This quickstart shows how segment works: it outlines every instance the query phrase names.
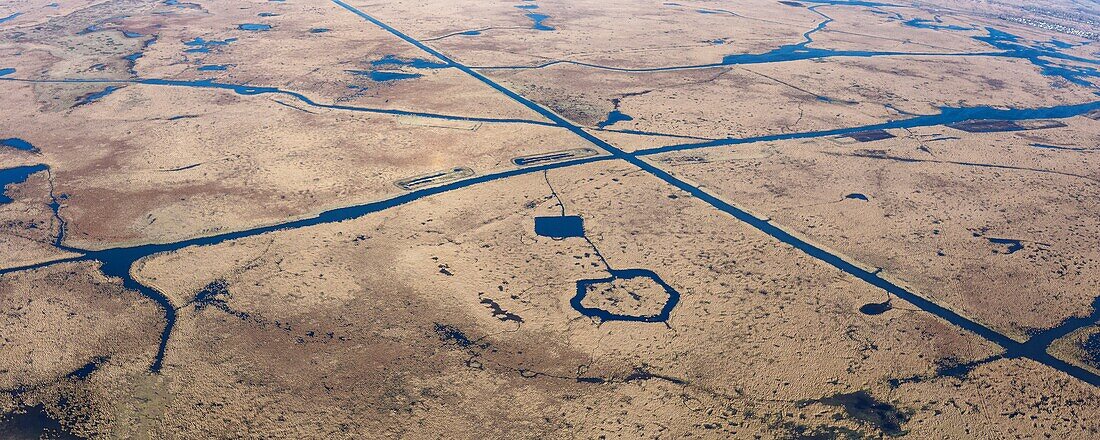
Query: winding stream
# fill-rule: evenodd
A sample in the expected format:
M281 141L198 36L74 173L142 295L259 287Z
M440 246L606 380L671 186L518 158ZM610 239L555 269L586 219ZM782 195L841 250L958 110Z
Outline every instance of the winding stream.
M162 332L157 353L149 369L155 373L160 371L176 318L176 309L163 293L137 282L132 276L131 271L135 262L145 257L159 253L172 251L192 246L207 246L268 233L348 220L409 203L427 197L479 184L547 170L574 166L612 159L607 156L593 156L575 160L518 168L491 174L482 175L437 186L412 191L384 200L325 211L313 217L267 226L168 243L150 244L92 251L59 244L59 249L84 254L79 256L24 266L0 269L0 275L15 272L40 268L63 262L98 261L102 263L102 270L105 274L122 279L124 287L136 290L157 303L165 314L165 327Z

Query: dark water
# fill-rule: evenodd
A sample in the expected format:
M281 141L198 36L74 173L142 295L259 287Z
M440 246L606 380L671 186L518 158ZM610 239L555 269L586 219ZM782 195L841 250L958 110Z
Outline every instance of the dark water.
M359 76L363 76L368 77L371 81L380 82L404 80L418 78L423 75L416 73L395 72L372 70L347 70L346 72Z
M73 371L66 375L67 378L78 380L84 380L91 376L108 358L104 356L98 356L83 366Z
M591 135L553 113L487 78L467 66L456 63L448 57L340 0L332 0L338 5L461 70L471 76L612 154L614 158L625 160L722 211L773 237L862 280L902 298L919 308L942 318L953 324L1004 347L1012 356L1029 358L1092 384L1100 384L1100 377L1053 357L1041 350L1031 350L1007 337L897 286L838 257L801 240L772 225L768 221L758 219L676 178L633 155L627 154ZM136 256L193 245L218 242L283 229L319 224L360 210L372 212L428 195L516 174L607 159L605 156L540 166L483 176L417 191L382 202L326 212L315 218L286 223L269 228L260 228L233 234L226 234L164 245L154 245L124 249ZM997 115L992 119L1018 118L1023 119L1066 117L1098 110L1100 103L1083 104L1039 109L993 109L989 108L945 109L939 115L925 115L864 128L892 128L942 124L944 120L960 120L973 119L976 115L989 113ZM186 84L186 86L208 86L231 89L243 94L276 93L295 94L270 88L229 85L206 82L202 84ZM690 144L671 146L678 150L744 142L728 139L700 144ZM844 129L821 132L795 134L793 138L833 135L859 130ZM119 258L99 252L90 254L82 259ZM142 80L152 83L174 83L170 80ZM25 268L2 270L1 273Z
M128 38L137 38L143 36L142 34L135 32L124 30L122 30L123 35Z
M1057 48L1062 49L1066 49L1075 47L1075 45L1070 43L1065 42L1055 39L1050 40L1050 44Z
M1014 121L1004 120L970 120L946 125L950 127L967 132L974 133L1003 132L1012 131L1020 131L1028 129Z
M223 40L206 40L201 37L197 37L191 40L183 42L183 44L192 48L186 49L185 52L190 53L208 53L214 47L227 45L237 40L236 38L230 38Z
M644 269L630 269L620 270L608 269L611 276L606 278L580 280L576 282L577 290L575 295L570 302L571 306L580 313L585 316L596 318L603 321L654 322L665 322L669 319L671 312L679 302L680 293L663 281L655 272ZM614 281L635 278L648 278L663 288L668 297L660 313L656 315L643 315L637 316L616 314L602 309L585 307L581 304L588 292L590 286L609 283Z
M466 66L457 63L435 50L339 0L333 2L461 70L471 76L612 154L613 158L624 160L751 226L820 260L903 299L919 308L1002 346L1013 356L1030 358L1092 384L1100 384L1100 377L1052 357L1041 350L1030 349L1032 341L1026 346L910 292L817 247L789 234L765 220L761 220L674 177L666 172L591 135L548 110L513 92ZM68 260L99 260L105 262L104 271L122 276L126 285L129 266L138 258L159 252L179 249L186 246L212 244L278 230L295 228L352 218L407 203L420 198L483 182L531 172L609 159L603 156L520 169L478 177L412 192L385 201L328 211L315 217L266 227L167 244L156 244L91 252L85 256ZM1072 106L1061 106L1044 109L963 109L887 123L880 125L926 123L930 125L940 125L932 122L987 111L1022 118L1041 113L1044 118L1070 116L1100 109L1098 102ZM231 89L242 94L277 93L292 93L270 88L229 85L205 82L188 85ZM163 336L161 356L174 320L174 308L166 307L167 325ZM1056 334L1064 325L1033 337L1036 346L1044 346L1039 336ZM646 317L619 317L624 320L647 321ZM146 293L152 289L138 289L155 300L157 293ZM697 144L688 146L674 146L680 149L702 148ZM171 80L142 80L158 83L172 84ZM670 303L675 303L680 296L670 294ZM4 273L27 268L13 268L0 271ZM832 135L841 133L830 131L817 135ZM153 365L159 370L161 355ZM736 143L744 140L721 140ZM665 313L672 308L666 303ZM798 138L810 135L797 133ZM583 289L578 295L583 299Z
M143 42L141 50L123 57L124 61L125 60L129 62L128 69L131 74L136 76L137 74L135 69L137 60L143 57L146 49L157 41L157 37L153 35L153 37Z
M102 98L107 96L121 88L121 86L108 86L100 91L87 94L79 97L74 105L74 107L91 103L97 101Z
M61 247L64 240L67 228L67 223L60 214L61 205L60 201L68 198L67 194L62 194L59 196L53 196L51 193L51 201L48 205L52 212L54 217L58 224L58 233L53 243L55 247Z
M308 31L313 34L325 33L330 31L330 29L326 28L313 28Z
M803 406L813 403L819 403L824 405L842 407L849 418L869 424L888 436L900 436L906 433L902 428L903 424L908 421L910 417L908 413L900 410L892 404L878 400L866 391L862 390L850 393L839 394L815 400L803 401L799 404Z
M8 138L4 139L0 139L0 146L8 147L16 149L16 150L32 152L38 152L39 150L30 143L22 139L16 138Z
M937 377L942 377L965 378L977 367L981 365L1001 358L1000 355L989 358L967 363L951 362L945 362L938 366L936 373Z
M795 44L784 45L765 53L757 54L734 54L723 57L721 64L725 65L734 64L750 64L800 60L823 57L842 56L868 57L888 54L887 52L839 50L811 48L807 46L813 42L813 34L823 30L833 19L817 10L818 6L808 8L825 19L815 27L803 34L803 41ZM814 3L838 4L834 2L810 2ZM845 2L839 4L851 4Z
M597 127L601 129L605 128L619 122L630 121L634 118L622 112L617 109L608 113L608 114L605 120L599 123Z
M857 278L892 294L920 309L1003 347L1015 356L1031 359L1091 384L1100 386L1100 376L1055 358L1044 352L1023 349L1023 345L1002 334L960 315L853 264L838 256L807 242L764 220L758 218L718 198L675 177L639 157L638 153L628 154L587 132L549 110L501 85L468 66L458 63L436 50L341 0L331 0L336 4L428 53L451 64L465 73L552 121L611 154L615 158L629 162L656 177L752 227L817 259ZM862 129L884 129L933 125L978 118L995 119L1017 119L1062 118L1086 113L1100 109L1100 101L1084 104L1068 105L1039 109L997 109L990 107L959 109L943 108L940 114L921 116L866 127ZM674 150L741 143L746 140L727 139L696 144L688 144L648 150L649 154L668 149ZM817 136L842 134L861 130L843 129L817 132ZM798 138L813 137L804 133L791 135L776 135ZM583 288L579 296L583 298Z
M524 322L524 319L520 316L503 309L497 302L489 298L481 298L479 302L489 308L493 317L494 317L501 321Z
M263 319L256 318L250 313L233 309L226 300L231 296L227 288L229 284L223 279L216 279L197 292L192 302L195 311L200 312L204 310L208 307L213 307L239 319L247 321L251 320L264 326ZM310 332L305 335L312 338L316 333ZM284 329L289 331L291 329L288 324ZM279 326L279 321L275 321L274 325Z
M258 14L259 17L275 17L280 15L276 13L267 12L263 12Z
M888 301L881 303L869 303L862 306L859 309L860 312L866 315L879 315L888 311L892 308L890 301Z
M987 27L988 36L972 37L1005 52L1005 56L1024 59L1038 67L1044 75L1058 77L1075 84L1087 87L1095 86L1088 79L1100 77L1100 70L1089 65L1100 66L1100 60L1088 59L1061 53L1056 49L1038 46L1029 46L1022 43L1020 37L996 29L991 27ZM1075 66L1058 64L1056 60L1077 62L1076 63L1087 64L1083 66Z
M230 90L241 95L249 96L265 94L275 94L290 97L310 106L324 108L358 112L422 117L443 120L481 122L504 123L518 123L547 126L555 126L554 123L530 119L521 119L460 116L401 110L319 103L300 93L270 87L223 83L208 79L199 80L142 79L120 80L97 80L75 79L53 80L27 80L4 78L0 78L0 81L15 81L37 83L111 84L143 84L163 86L196 88Z
M176 310L167 296L160 292L136 281L130 274L130 270L134 262L148 254L142 254L140 248L125 248L100 252L97 260L102 261L101 270L105 276L121 278L124 288L138 292L157 303L165 315L165 326L162 331L157 353L150 367L151 372L158 373L162 366L168 342L176 321Z
M760 54L734 54L725 56L718 65L735 65L772 63L834 57L871 57L905 55L914 55L900 52L856 50L840 50L813 48L806 47L806 43L795 44L782 46L769 52ZM680 68L665 68L659 70L674 70Z
M1095 368L1100 368L1100 333L1093 333L1082 343L1081 347L1085 354L1084 359L1085 363Z
M449 63L428 60L419 58L407 59L403 59L391 54L377 60L371 61L370 64L377 67L392 66L405 66L420 69L436 69L449 67Z
M101 30L102 30L101 26L97 24L95 24L87 27L80 31L76 32L77 35L82 35L100 31Z
M419 199L479 184L526 174L605 160L609 157L590 157L576 160L509 170L493 174L487 174L409 192L393 198L366 204L335 209L323 212L314 217L263 227L170 243L152 244L95 251L91 251L59 245L62 250L85 253L83 256L66 259L60 261L102 261L102 272L108 276L121 278L125 287L136 291L157 303L165 314L165 323L157 353L150 367L150 371L155 373L160 371L174 325L176 321L176 310L167 297L160 292L139 283L131 277L129 271L135 261L153 254L172 251L192 246L206 246L277 231L293 229L347 220L410 203ZM57 262L50 262L15 268L0 269L0 274L43 267Z
M0 439L20 440L25 439L42 439L63 440L78 439L82 438L71 433L61 425L59 420L52 417L41 404L33 407L26 407L10 413L0 414Z
M850 133L843 136L850 138L859 142L869 142L893 138L896 136L884 130L869 130L867 131L863 131Z
M198 71L222 71L226 70L231 65L205 65L197 68Z
M1021 241L1016 239L998 238L993 238L987 237L986 239L991 243L1001 245L1005 245L1006 247L1004 254L1011 254L1023 249L1024 247Z
M1067 318L1057 326L1050 329L1040 331L1033 334L1027 342L1017 351L1010 351L1009 356L1033 355L1040 353L1045 353L1046 349L1055 341L1064 337L1082 328L1100 323L1100 296L1097 296L1092 303L1092 310L1090 314L1083 317L1071 317ZM1099 386L1100 382L1089 382Z
M784 45L765 53L727 55L718 63L677 66L642 68L621 68L582 62L559 60L532 66L502 66L482 67L490 69L538 69L561 63L566 63L621 72L645 72L705 68L729 65L755 64L838 57L916 56L981 56L1024 59L1040 68L1042 74L1063 79L1080 86L1095 87L1089 79L1100 78L1100 61L1061 53L1059 49L1065 45L1049 44L1029 45L1021 42L1019 37L990 27L985 28L988 35L971 37L992 47L998 51L947 54L931 52L908 52L853 50L838 50L809 47L813 40L813 34L824 29L833 19L816 8L822 5L839 5L872 7L889 5L867 1L820 1L804 2L819 5L808 8L825 19L814 28L803 34L804 40L799 43ZM913 25L938 26L934 24L917 21ZM894 14L896 19L901 19L900 15ZM948 30L952 26L941 26ZM1067 64L1072 62L1080 65Z
M1051 357L1040 350L1028 349L997 333L881 279L782 231L692 187L630 155L626 154L590 135L550 112L464 66L453 63L450 59L340 1L334 2L460 69L506 95L543 115L620 158L636 164L652 174L762 231L840 269L903 298L920 308L1005 347L1015 356L1028 357L1090 383L1100 383L1095 376ZM581 160L529 168L484 176L413 192L403 196L381 202L325 212L317 217L269 227L162 245L151 245L94 252L77 259L109 261L104 270L123 277L125 283L130 282L127 271L120 270L123 265L127 268L136 259L150 254L194 245L211 244L277 230L307 226L362 215L406 203L419 198L479 183L529 172L602 160L607 158L590 158ZM1045 109L1005 110L989 109L1001 116L1006 112L1019 118L1056 117L1061 114L1072 115L1097 110L1097 102L1073 106L1062 106ZM231 89L241 94L275 93L294 94L272 88L220 84L207 81L193 82L162 80L141 80L142 83ZM921 116L902 121L906 124L923 123L934 125L939 119L976 114L976 109L955 109L958 111L944 111L939 115ZM164 332L161 351L152 369L157 370L175 317L169 306L165 311L168 324ZM1039 336L1056 334L1058 331L1048 331L1036 337L1027 347L1044 346ZM157 294L149 289L138 289L154 300ZM4 273L18 269L0 271Z
M615 71L632 72L648 72L715 67L730 65L769 63L835 57L867 57L909 55L946 56L941 53L921 53L886 51L840 50L813 48L808 46L813 42L813 34L823 30L833 19L816 9L821 5L832 5L836 4L849 5L876 6L881 4L870 2L832 2L818 1L819 6L810 7L809 9L824 18L816 27L804 33L802 42L781 46L768 52L755 54L733 54L725 56L720 63L680 66L641 68L619 68L581 62L569 61L553 61L535 66L505 66L491 67L497 69L518 69L541 68L561 63L566 63ZM547 16L541 16L536 20L545 20ZM957 56L974 54L954 54Z
M1005 357L998 354L985 358L963 363L954 358L946 358L938 360L935 374L930 376L925 376L919 375L903 378L889 379L887 382L891 388L897 388L903 384L912 383L918 383L933 379L949 377L957 379L966 379L973 370L982 365L997 361Z
M30 175L47 169L46 165L38 164L40 165L23 166L4 169L0 169L0 204L10 203L14 200L7 196L5 189L9 185L23 183Z
M21 12L17 12L5 17L0 17L0 24L12 20L23 14Z
M464 348L472 346L474 342L459 329L451 325L436 323L434 325L435 331L443 342L451 343Z
M850 193L845 196L846 199L853 199L857 200L868 201L869 199L866 195L859 193Z
M915 18L904 22L903 24L910 27L937 30L947 30L958 31L973 30L974 28L956 25L944 25L939 17L937 17L933 20Z
M535 217L535 233L540 236L556 238L583 237L584 235L583 219L578 216L548 216L544 217Z
M238 25L238 29L248 31L266 31L271 29L272 27L271 25L265 24L246 23Z
M192 301L195 311L201 311L209 306L219 302L224 302L224 297L228 295L228 283L223 279L216 279L208 284L198 291Z
M538 5L532 4L524 4L520 5L516 5L515 8L523 9L526 10L532 10L537 9L540 7Z
M1 69L0 70L0 76L5 76L13 73L16 72L16 68L3 68Z
M908 118L859 127L844 128L812 132L788 133L736 139L724 139L694 143L682 144L639 150L634 155L647 155L702 148L771 141L813 138L827 136L838 136L865 131L904 128L911 128L944 125L973 120L990 120L1011 121L1033 119L1058 119L1081 115L1100 110L1100 101L1086 103L1029 109L1003 109L985 106L963 108L941 107L939 114L925 115L918 115Z
M543 31L551 31L555 30L555 28L544 24L543 22L550 17L546 14L534 13L533 12L525 15L529 18L533 20L532 29Z

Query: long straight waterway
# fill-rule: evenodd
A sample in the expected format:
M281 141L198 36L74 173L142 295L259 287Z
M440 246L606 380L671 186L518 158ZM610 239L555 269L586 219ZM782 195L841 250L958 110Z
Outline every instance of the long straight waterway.
M921 309L1003 347L1007 357L1024 357L1051 367L1095 386L1100 386L1100 376L1055 358L1044 351L1039 353L1000 333L901 287L838 256L799 238L766 220L762 220L712 195L673 176L635 155L627 153L598 138L546 108L516 93L472 69L341 0L331 0L336 4L462 71L561 126L617 158L628 162L673 186L687 192L715 208L722 211L768 235L844 272L889 292L913 304ZM1100 103L1092 103L1085 106L1096 106Z

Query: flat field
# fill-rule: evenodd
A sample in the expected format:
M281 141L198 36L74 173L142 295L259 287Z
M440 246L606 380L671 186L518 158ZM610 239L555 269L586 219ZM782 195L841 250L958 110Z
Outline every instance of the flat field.
M917 439L1098 438L1100 428L1100 12L1086 0L976 2L935 0L898 4L883 1L249 0L11 0L0 9L0 438L638 438Z

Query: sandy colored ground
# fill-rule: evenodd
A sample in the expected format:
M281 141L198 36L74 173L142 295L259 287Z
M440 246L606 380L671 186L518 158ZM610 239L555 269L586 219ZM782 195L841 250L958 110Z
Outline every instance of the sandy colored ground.
M371 4L371 9L390 20L411 35L423 39L438 39L438 47L457 54L462 62L476 66L532 65L551 60L564 59L633 68L713 63L730 53L765 53L780 44L799 43L804 33L825 19L804 6L793 7L774 1L738 1L644 2L625 0L598 2L539 1L534 3L457 1L444 4L426 0L390 4ZM975 51L984 47L969 39L966 33L951 34L906 26L892 14L901 14L905 19L934 17L928 12L908 7L892 7L864 8L818 5L818 10L838 19L839 25L818 34L823 44L815 46L842 49L851 48L943 53ZM549 15L545 24L555 28L554 32L529 32L533 20L524 15L529 12ZM456 22L455 17L475 6L481 12L475 17ZM481 30L480 36L450 35L468 30ZM537 9L517 9L535 4ZM416 14L401 14L412 10Z
M362 25L362 20L350 14L335 14L330 4L261 1L188 3L182 2L176 6L145 0L111 0L99 2L73 13L41 17L33 28L7 31L7 37L0 44L0 52L13 57L21 78L56 79L60 78L210 80L223 83L270 87L300 92L321 103L501 118L538 118L529 111L499 95L452 68L416 68L391 65L374 66L370 63L391 55L404 60L425 59L424 55L381 29ZM37 85L50 91L40 101L68 95L61 103L51 103L51 110L64 110L79 96L104 89L102 84ZM348 72L362 70L399 71L423 75L415 81L376 82ZM262 24L272 26L268 31L238 30L240 24ZM205 46L209 52L187 52L202 47L194 44L196 38L217 43ZM222 71L199 71L200 66L227 66ZM91 23L97 24L102 30L80 34ZM125 60L125 56L140 53L136 60ZM310 33L315 29L327 29L322 33ZM128 38L124 32L139 34Z
M1055 342L1051 347L1050 351L1060 358L1094 372L1100 372L1100 349L1098 349L1096 341L1100 338L1100 326L1092 326L1083 328Z
M52 203L50 175L47 170L30 175L24 182L4 194L13 201L0 206L0 242L5 250L0 258L0 262L4 267L21 266L76 255L58 249L53 245L62 224L54 215L48 204ZM23 158L12 160L16 164L21 166L34 165L31 163L21 163Z
M62 420L79 435L105 434L110 431L83 431L78 425L91 426L97 416L77 402L100 397L89 391L101 380L110 383L120 380L118 376L109 379L104 375L87 373L96 369L122 375L127 371L138 374L131 377L138 382L152 380L145 371L149 357L153 354L163 323L161 314L152 302L106 278L89 262L57 265L33 271L5 275L0 282L0 301L5 312L0 323L5 333L0 343L0 390L0 406L5 414L17 407L44 404L51 415ZM0 432L11 436L5 423L0 423ZM102 405L112 405L111 400L102 400Z
M11 200L0 211L0 437L185 438L794 438L1090 439L1100 436L1100 387L1026 357L1021 357L813 257L715 208L710 193L961 315L1021 342L1074 317L1092 316L1099 285L1100 112L1058 120L1064 127L1000 133L971 133L943 126L888 130L892 138L868 142L830 136L641 155L672 178L630 164L630 152L702 141L854 127L936 113L942 107L1033 108L1096 102L1096 87L1068 82L1026 59L979 56L990 27L1018 35L1017 43L1087 60L1058 62L1060 67L1096 68L1095 12L1076 0L1007 3L934 0L910 6L766 1L346 1L468 67L450 66L330 0L14 1L0 5L0 35L0 138L29 140L35 153L0 146L0 169L41 164L48 168L1 190ZM625 269L649 269L678 293L678 302L665 322L600 321L572 307L578 283ZM670 298L655 281L641 278L596 285L581 304L625 315L655 316ZM761 64L691 67L799 43L827 18L807 48L927 53L866 58L847 56ZM1095 322L1087 322L1049 346L1051 355L1096 375ZM536 173L512 161L517 157L596 147L589 134L623 151ZM536 216L582 216L586 238L555 239L534 234ZM503 179L409 192L394 182L449 171L463 180L508 173ZM399 206L304 227L286 222L388 198ZM288 228L189 248L174 242L280 224ZM540 113L485 83L498 84L564 118ZM533 30L529 13L545 14L552 31ZM676 177L702 189L701 199L670 184ZM162 331L171 323L163 364L155 362ZM615 109L631 118L599 127Z
M259 225L319 212L324 209L369 201L401 192L391 181L456 166L468 166L480 174L511 166L511 157L578 147L587 145L561 129L536 125L497 123L460 123L325 109L301 111L277 103L286 99L262 95L242 96L230 91L132 84L95 103L97 108L81 106L67 113L30 113L4 118L4 132L14 132L34 120L41 131L20 133L41 150L40 161L49 165L56 178L55 191L69 196L61 209L69 225L67 243L80 247L97 248L124 242L170 241ZM5 83L11 101L32 103L30 84ZM344 130L348 125L371 127L367 130Z
M567 305L575 279L603 277L589 245L579 238L557 241L533 235L532 216L558 212L540 174L462 191L360 220L261 237L149 259L138 270L140 277L186 307L166 358L165 376L187 386L174 389L172 427L200 432L227 424L240 430L309 429L310 421L344 418L370 407L391 408L385 414L348 421L348 433L378 428L414 436L439 429L461 438L486 422L485 414L502 414L489 428L494 436L518 435L523 425L553 432L606 430L623 437L684 434L709 424L727 436L766 424L774 436L788 430L854 429L874 436L876 428L831 407L801 402L860 390L905 401L904 409L929 425L905 424L914 435L954 416L932 417L937 411L965 415L944 397L946 377L901 386L914 390L901 399L888 380L934 374L938 365L980 359L996 352L989 346L901 303L892 314L868 318L854 311L863 303L882 300L883 295L733 222L688 197L676 197L654 179L618 165L591 165L548 174L570 214L584 216L590 237L614 268L651 268L684 295L667 327L659 323L597 323L576 315ZM1028 383L1063 379L1025 363L1000 361L977 370L971 378L993 386L1009 374ZM229 401L271 402L233 407L241 419L211 419L190 409L205 396L237 396ZM982 432L1010 433L1031 426L968 406L989 418ZM1086 419L1042 422L1052 430L1097 429ZM198 307L185 302L211 286L220 292L215 301ZM495 317L484 298L521 317L522 322ZM627 420L611 416L620 399L633 402ZM200 277L181 268L218 261ZM638 369L667 379L628 379ZM234 352L251 352L263 361L239 361ZM668 399L686 399L686 410L671 410ZM364 400L365 390L388 390L376 400ZM577 377L602 378L604 384L578 383ZM954 398L975 401L982 397L964 392ZM1081 398L1098 398L1086 385ZM498 191L519 182L518 191ZM706 414L716 403L724 412Z
M1068 316L1089 314L1096 291L1099 255L1091 244L1100 239L1100 224L1094 214L1096 193L1100 188L1095 140L1100 126L1086 117L1066 119L1067 127L1011 133L972 134L942 126L895 132L899 137L866 143L821 139L754 144L672 153L651 157L655 164L692 180L751 209L873 267L878 267L921 291L1022 340L1030 330L1052 327ZM1024 248L1010 254L1007 245L990 242L988 238L1019 239ZM1040 148L1031 144L1063 146L1081 151ZM849 194L862 194L870 200L846 198Z
M934 114L942 107L1007 106L1017 108L1034 108L1094 101L1093 89L1070 85L1063 88L1052 88L1051 79L1040 74L1034 66L1022 60L983 58L947 58L923 57L904 61L887 58L837 58L666 72L635 73L609 72L580 66L560 65L529 71L490 71L490 75L581 124L593 127L605 119L618 100L619 110L633 117L632 121L617 122L611 128L710 138L738 138L863 126L908 117L905 113Z

